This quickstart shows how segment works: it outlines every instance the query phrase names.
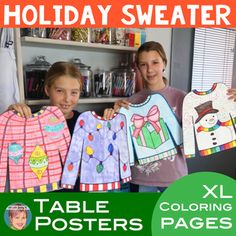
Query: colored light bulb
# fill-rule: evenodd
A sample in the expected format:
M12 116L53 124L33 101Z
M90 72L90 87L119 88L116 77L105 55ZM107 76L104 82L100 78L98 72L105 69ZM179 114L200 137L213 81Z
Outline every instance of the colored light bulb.
M101 161L96 167L97 172L100 173L103 171L104 167Z
M80 127L83 127L84 125L84 120L80 120L79 123Z
M114 148L112 144L109 144L108 149L108 150L110 154L111 156L114 150Z
M102 128L102 124L100 123L99 122L96 126L97 130L101 129Z
M87 146L86 149L86 154L90 156L93 155L94 151L93 150L90 146Z
M90 133L89 132L88 139L89 141L93 141L93 137L94 138L92 134Z

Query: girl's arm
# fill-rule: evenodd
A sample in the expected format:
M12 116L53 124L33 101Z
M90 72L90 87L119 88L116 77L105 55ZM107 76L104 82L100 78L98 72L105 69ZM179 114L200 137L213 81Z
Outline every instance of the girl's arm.
M129 104L128 100L122 99L117 101L116 101L114 105L114 108L107 108L104 110L103 117L104 119L108 120L112 118L115 112L119 112L120 108L123 107L127 109L129 109Z
M234 101L236 101L236 89L234 88L230 88L232 89L228 89L227 93L228 91L227 95L230 96L228 98Z
M115 112L119 112L120 108L123 107L127 109L129 109L129 101L125 99L121 99L121 100L116 101L114 105L114 108Z

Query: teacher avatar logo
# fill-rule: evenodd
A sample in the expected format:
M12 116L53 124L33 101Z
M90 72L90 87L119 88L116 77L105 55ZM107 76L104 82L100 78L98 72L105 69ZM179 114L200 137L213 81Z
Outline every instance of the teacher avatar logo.
M27 205L20 203L13 203L6 208L4 215L4 219L7 225L13 230L23 230L30 224L32 217L31 211Z

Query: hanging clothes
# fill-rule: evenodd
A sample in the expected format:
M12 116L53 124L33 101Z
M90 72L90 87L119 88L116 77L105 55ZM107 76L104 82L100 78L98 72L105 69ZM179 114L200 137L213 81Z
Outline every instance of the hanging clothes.
M19 89L17 77L17 71L16 66L14 49L13 36L13 28L0 28L0 113L5 112L9 105L19 102Z

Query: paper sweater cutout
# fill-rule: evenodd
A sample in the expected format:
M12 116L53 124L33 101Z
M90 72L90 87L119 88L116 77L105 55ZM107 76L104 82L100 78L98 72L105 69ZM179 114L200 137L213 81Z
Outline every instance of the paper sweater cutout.
M0 192L3 192L5 188L7 175L7 170L9 170L9 174L10 192L46 192L56 190L60 188L60 183L62 171L62 163L63 165L69 148L70 140L70 134L64 117L61 111L56 107L51 106L49 107L45 107L37 113L33 114L31 118L26 119L13 111L8 111L0 115Z
M176 118L174 114L164 97L159 94L155 94L148 97L144 103L138 104L130 104L129 109L121 108L119 112L126 116L127 124L128 128L129 126L128 139L129 149L131 153L134 147L139 164L143 164L158 160L176 155L177 151L175 146L182 144L182 131L181 127ZM134 160L135 159L131 160L131 165L134 164Z
M236 117L236 102L228 99L227 90L228 89L223 83L215 83L210 90L203 92L199 92L194 90L186 95L183 105L183 124L184 146L184 152L187 157L195 157L195 140L196 138L196 143L201 156L205 156L235 147L236 147L235 121Z
M73 188L78 177L78 173L80 170L80 191L105 191L120 188L120 180L127 182L131 180L131 174L129 162L130 158L127 143L127 138L126 121L124 116L120 114L116 114L112 119L107 121L98 116L93 112L88 111L81 114L76 123L70 147L62 176L62 186L65 188Z

